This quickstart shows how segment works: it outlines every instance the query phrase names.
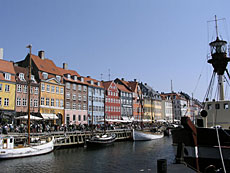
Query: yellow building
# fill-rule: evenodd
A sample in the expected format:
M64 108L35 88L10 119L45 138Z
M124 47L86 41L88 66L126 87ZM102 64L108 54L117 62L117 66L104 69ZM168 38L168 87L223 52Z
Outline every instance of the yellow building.
M10 62L0 59L0 108L1 112L0 113L2 116L7 115L10 117L15 113L15 82L16 84L15 77L15 73L13 65L13 62Z

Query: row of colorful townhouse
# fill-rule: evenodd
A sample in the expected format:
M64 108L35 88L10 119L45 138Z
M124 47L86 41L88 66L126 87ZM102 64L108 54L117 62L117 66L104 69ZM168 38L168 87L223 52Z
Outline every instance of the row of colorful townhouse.
M74 70L70 70L67 63L63 63L63 68L57 67L52 60L45 58L45 51L39 51L38 55L28 54L24 60L16 62L6 61L0 58L0 119L8 118L12 121L21 117L26 117L28 109L28 102L30 100L31 115L35 117L40 117L47 121L58 125L65 124L91 124L93 119L93 124L101 124L104 120L104 113L107 120L115 122L128 121L140 121L143 119L150 121L164 119L173 120L173 108L171 94L161 94L157 92L145 83L138 83L136 80L132 81L127 81L117 78L111 81L101 81L91 78L90 76L84 77L80 75ZM32 97L28 100L28 66L31 57L31 86L30 93Z

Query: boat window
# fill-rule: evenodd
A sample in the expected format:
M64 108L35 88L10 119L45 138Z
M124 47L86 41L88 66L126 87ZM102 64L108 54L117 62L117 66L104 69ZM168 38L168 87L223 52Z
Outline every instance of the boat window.
M220 105L219 104L215 104L215 107L216 109L220 109Z
M210 104L208 104L207 108L208 106L208 110L211 110L212 109L212 105Z
M10 143L13 143L13 139L11 137L10 139Z
M229 107L228 103L225 103L224 105L224 109L229 109Z

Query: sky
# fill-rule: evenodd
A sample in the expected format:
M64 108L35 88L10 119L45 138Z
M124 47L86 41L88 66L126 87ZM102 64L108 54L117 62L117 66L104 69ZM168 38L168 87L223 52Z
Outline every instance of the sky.
M211 65L207 63L207 56L209 52L209 48L208 44L215 36L215 31L214 22L208 22L214 19L215 14L219 19L226 18L217 22L219 31L227 42L229 40L230 14L229 10L230 4L229 0L138 0L27 0L0 0L0 47L4 49L4 59L11 61L19 61L25 58L29 50L25 47L29 44L32 44L32 53L37 55L38 51L45 50L45 57L54 61L57 66L62 67L62 63L68 63L68 68L76 71L83 76L90 76L98 80L111 80L117 78L123 78L128 81L136 79L141 82L146 83L158 92L171 92L171 86L174 92L182 91L202 101L203 101L211 76L212 70Z

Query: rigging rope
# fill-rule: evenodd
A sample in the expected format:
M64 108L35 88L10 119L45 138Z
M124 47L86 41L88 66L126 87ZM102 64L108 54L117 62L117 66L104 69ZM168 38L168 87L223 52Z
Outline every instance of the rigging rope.
M217 137L219 148L220 155L221 157L222 164L224 171L224 173L226 173L225 165L224 162L221 148L219 136L218 129L217 125L215 128L216 128Z

